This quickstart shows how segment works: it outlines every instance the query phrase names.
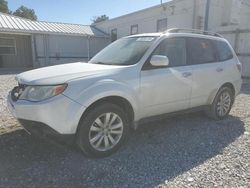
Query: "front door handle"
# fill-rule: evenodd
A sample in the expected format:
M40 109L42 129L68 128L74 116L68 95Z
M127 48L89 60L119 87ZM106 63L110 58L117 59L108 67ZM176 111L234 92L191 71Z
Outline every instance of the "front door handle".
M217 68L216 71L218 72L222 72L223 70L223 68Z
M190 72L185 72L181 75L186 78L191 76L193 74Z

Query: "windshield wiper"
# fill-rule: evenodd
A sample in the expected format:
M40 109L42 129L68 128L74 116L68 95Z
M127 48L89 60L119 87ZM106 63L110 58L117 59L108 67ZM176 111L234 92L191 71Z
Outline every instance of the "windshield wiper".
M95 62L91 64L96 64L109 65L107 63L103 62Z
M117 65L117 64L114 63L108 63L108 62L95 62L91 64L101 64L101 65ZM119 64L118 65L119 65Z

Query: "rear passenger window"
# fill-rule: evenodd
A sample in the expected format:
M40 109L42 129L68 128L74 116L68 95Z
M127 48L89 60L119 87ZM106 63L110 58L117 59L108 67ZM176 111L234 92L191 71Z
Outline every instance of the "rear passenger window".
M169 60L169 65L172 66L179 66L186 65L186 42L184 38L171 38L163 40L153 53L152 55L160 55L167 56Z
M226 42L220 41L214 41L214 45L215 45L218 56L218 60L221 61L225 61L233 58L233 54L229 46Z
M206 39L198 38L187 38L187 42L188 60L188 64L203 64L207 63L216 62L216 57L215 52L213 48L213 46L210 40Z

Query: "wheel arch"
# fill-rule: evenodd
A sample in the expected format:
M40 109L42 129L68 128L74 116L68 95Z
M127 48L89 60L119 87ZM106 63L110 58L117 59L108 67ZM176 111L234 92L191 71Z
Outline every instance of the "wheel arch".
M234 98L235 96L235 92L236 92L235 88L233 84L229 82L228 82L224 84L220 87L220 89L224 87L226 87L230 88L233 93Z
M234 86L231 82L227 82L225 83L219 87L219 88L214 90L210 96L209 100L209 104L212 104L214 100L214 99L221 88L226 87L231 89L233 93L233 101L235 98L235 93L236 91Z
M109 96L103 97L97 100L92 102L85 110L82 114L82 115L78 124L76 132L78 132L79 126L80 123L83 119L88 113L89 112L94 108L99 105L103 104L104 103L110 103L114 104L118 106L122 109L123 109L126 114L128 114L129 121L132 128L133 128L135 115L135 110L130 101L127 99L121 96L115 95L111 96Z

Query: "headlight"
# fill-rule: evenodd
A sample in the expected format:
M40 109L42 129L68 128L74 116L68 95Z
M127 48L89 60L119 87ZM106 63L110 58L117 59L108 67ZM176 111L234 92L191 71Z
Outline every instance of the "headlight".
M19 99L32 101L35 102L36 102L51 98L52 97L60 94L66 89L67 85L68 84L61 84L63 85L47 86L26 86L24 90L19 98Z

